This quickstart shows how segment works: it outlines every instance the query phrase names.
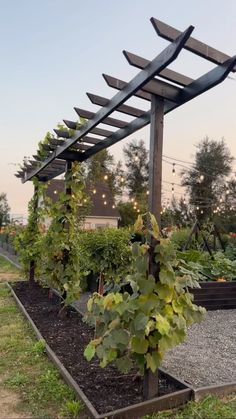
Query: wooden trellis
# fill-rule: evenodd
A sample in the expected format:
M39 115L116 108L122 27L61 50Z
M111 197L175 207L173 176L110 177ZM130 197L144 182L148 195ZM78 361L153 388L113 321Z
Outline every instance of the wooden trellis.
M157 34L171 43L151 61L124 50L124 55L129 64L140 69L139 73L130 81L126 82L107 75L102 75L109 86L119 91L110 99L89 93L87 95L92 103L101 107L99 111L95 112L75 107L75 111L81 117L89 120L80 130L76 121L64 120L65 125L74 132L55 129L58 139L49 139L49 144L42 146L47 154L46 159L40 159L37 154L28 163L24 163L22 169L15 174L24 182L31 180L35 176L41 181L45 182L65 172L68 162L75 161L83 162L100 151L111 146L144 127L150 123L149 192L149 211L154 214L160 225L162 166L163 131L164 115L193 99L222 82L230 72L236 72L236 56L231 57L191 37L194 28L190 26L183 33L151 17L151 22ZM217 64L214 68L195 80L167 68L177 57L184 48L210 62ZM156 394L156 375L147 370L145 375L146 397L151 398ZM129 99L136 96L150 103L150 109L146 111L132 106L126 103ZM133 117L130 123L112 116L115 111ZM104 124L113 127L115 131L102 128L99 124ZM152 272L152 263L150 263L150 272Z
M150 135L149 203L149 208L160 222L161 200L163 126L164 115L210 89L223 81L231 71L236 72L236 57L231 57L191 37L193 29L192 25L182 33L174 28L152 17L151 22L157 34L161 37L171 42L166 48L151 61L126 51L123 52L129 64L142 70L130 81L126 82L107 75L102 75L109 86L120 91L110 99L93 94L86 93L93 104L101 106L99 112L93 112L76 107L75 111L81 117L88 119L88 123L79 130L76 122L64 120L65 125L74 131L72 136L66 131L54 129L59 139L51 139L48 145L43 146L48 155L45 159L41 159L36 155L15 175L25 182L36 176L42 181L47 181L65 172L66 168L66 161L84 161L101 150L109 147L147 125L151 122ZM206 60L218 64L215 68L195 80L167 68L177 57L183 48L188 50ZM133 95L151 103L150 110L146 111L130 106L126 103ZM129 115L133 118L130 123L110 116L115 111ZM117 129L113 131L98 127L102 123Z

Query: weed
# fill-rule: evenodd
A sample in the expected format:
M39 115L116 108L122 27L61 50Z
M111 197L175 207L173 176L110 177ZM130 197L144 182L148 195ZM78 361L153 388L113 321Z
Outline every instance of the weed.
M83 406L80 401L70 401L66 402L65 406L62 411L62 416L68 418L78 418L83 409Z
M46 343L44 339L40 339L40 340L36 342L33 346L31 350L31 352L35 354L40 355L44 354L46 351Z

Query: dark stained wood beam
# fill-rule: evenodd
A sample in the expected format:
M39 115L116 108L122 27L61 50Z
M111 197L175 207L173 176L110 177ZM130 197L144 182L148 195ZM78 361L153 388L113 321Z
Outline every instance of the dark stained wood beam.
M175 102L177 101L176 99L180 93L182 89L162 81L153 79L143 86L142 89L136 92L135 95L151 102L151 95L154 94L167 100ZM129 84L126 82L111 76L104 74L102 75L109 86L121 90L123 89Z
M190 36L184 46L184 48L201 57L216 64L221 64L232 57L202 42ZM163 22L152 17L151 22L155 30L159 36L171 42L178 37L181 32L173 27L168 25ZM236 66L234 66L231 71L236 72Z
M183 86L183 87L193 82L193 79L174 71L170 69L164 68L158 75L158 77L161 77L167 80ZM144 69L150 62L150 61L140 56L134 54L127 51L123 51L123 53L129 64L135 67L140 69Z
M120 120L114 118L108 117L103 120L103 124L105 124L119 128L123 128L128 125L128 122ZM88 119L92 119L95 115L96 113L79 108L76 107L74 108L76 112L80 117Z
M126 105L120 105L116 110L116 111L126 114L130 116L139 117L143 115L146 111L130 106ZM86 92L88 93L86 93L91 102L96 105L103 106L107 106L109 103L110 99L105 98L101 96L90 93Z

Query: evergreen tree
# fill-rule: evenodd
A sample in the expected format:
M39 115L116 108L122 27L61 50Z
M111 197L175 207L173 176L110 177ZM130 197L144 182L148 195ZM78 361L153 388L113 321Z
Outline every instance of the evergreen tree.
M148 151L143 140L137 141L133 140L126 145L123 149L125 159L126 171L126 185L128 192L129 197L135 201L137 201L139 206L143 211L147 206L147 200L148 178L149 163L148 156Z
M221 192L226 181L226 177L231 173L231 166L233 159L228 148L225 143L224 138L220 141L211 140L207 137L197 145L197 149L194 166L189 169L183 170L183 176L182 185L186 187L190 196L190 204L194 206L197 218L201 220L213 215L214 208L216 208L220 201Z
M8 204L7 197L6 193L1 193L0 196L0 228L5 225L9 223L10 221L10 213L9 215L10 208Z

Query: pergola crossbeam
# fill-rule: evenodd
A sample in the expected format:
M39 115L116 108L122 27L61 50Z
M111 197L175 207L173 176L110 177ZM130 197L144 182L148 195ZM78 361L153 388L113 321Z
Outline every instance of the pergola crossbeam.
M145 112L146 111L127 105L123 105L125 104L122 105L117 107L116 111L126 114L130 116L138 117L142 116ZM110 100L101 96L90 93L87 93L87 95L91 102L96 105L102 106L106 106L108 105Z
M96 127L98 125L121 105L131 97L161 71L176 59L188 38L189 38L194 28L190 26L172 43L159 54L145 69L140 71L129 83L124 89L120 91L109 101L108 105L101 108L91 120L83 127L78 131L76 131L72 138L68 139L68 141L65 145L58 147L41 163L41 167L32 171L26 178L25 181L29 180L40 172L44 168L49 165L54 158L60 158L63 152L64 152L75 143L89 133L93 131ZM128 132L132 123L133 128L140 125L132 122L124 129ZM112 133L111 136L115 135L117 133ZM95 148L99 146L99 144L94 147Z
M170 69L167 68L163 70L158 74L158 77L161 77L167 80L180 85L184 87L189 84L193 82L193 79L187 76L181 74ZM127 51L123 51L123 53L129 64L135 67L140 69L144 69L150 62L150 61L142 57Z
M124 128L126 125L127 127L128 122L127 122L113 118L108 117L103 120L103 124L105 124L113 126L119 128ZM85 110L80 108L74 107L75 110L80 117L88 119L92 119L95 115L95 113L90 111Z
M184 48L197 55L203 58L216 64L222 64L226 61L231 58L230 56L202 42L190 36L185 44ZM151 22L155 30L159 36L171 42L178 37L181 32L172 26L168 25L163 22L152 17ZM231 71L236 72L236 66L234 66Z
M168 84L168 83L157 80L152 80L142 87L143 88L135 93L135 96L142 98L146 100L151 101L151 94L157 95L165 99L176 102L176 99L180 93L181 89L172 85ZM111 76L104 74L102 75L109 86L118 90L124 89L128 84L127 82L121 80Z

